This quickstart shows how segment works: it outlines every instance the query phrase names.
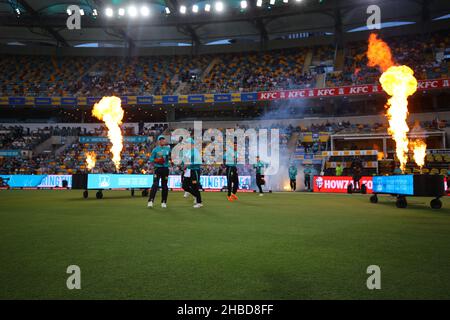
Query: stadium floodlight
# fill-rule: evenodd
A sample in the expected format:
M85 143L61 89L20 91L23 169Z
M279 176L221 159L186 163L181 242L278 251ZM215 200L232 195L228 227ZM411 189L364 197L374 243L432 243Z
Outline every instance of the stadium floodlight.
M283 0L284 3L288 3L289 0Z
M181 14L185 14L187 9L186 10L186 6L182 5L181 5L179 9L179 10Z
M240 5L241 9L246 9L248 5L246 0L244 0L240 2Z
M114 14L114 12L112 8L106 8L105 13L107 17L112 17Z
M270 5L274 5L275 4L275 0L270 0Z
M131 6L129 7L128 8L128 15L133 18L137 16L137 10L135 6Z
M256 5L257 7L261 7L262 5L262 0L257 0Z
M119 8L118 11L118 15L120 16L124 16L125 14L125 9L123 8Z
M142 16L147 17L149 16L150 12L149 8L147 6L143 6L140 8L140 12Z
M205 6L205 10L206 12L210 12L211 8L211 5L210 4L206 4Z
M84 16L84 10L82 9L80 9L80 15L83 16Z
M301 2L303 0L296 0L296 2Z
M165 12L166 14L170 14L171 12L169 7L165 7Z
M215 4L215 10L218 12L222 12L224 8L223 2L219 1L218 0Z
M200 10L199 9L198 5L193 5L192 10L192 12L196 13Z

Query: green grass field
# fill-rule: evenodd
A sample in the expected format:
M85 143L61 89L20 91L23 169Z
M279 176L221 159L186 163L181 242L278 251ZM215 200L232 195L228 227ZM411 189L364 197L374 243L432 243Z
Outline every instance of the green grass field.
M146 199L138 197L131 198L128 192L105 192L104 200L96 200L92 191L89 200L81 199L81 191L0 191L0 299L9 299L271 299L389 299L450 298L450 199L444 199L442 210L429 209L429 198L409 198L408 209L397 209L391 197L381 197L378 204L369 203L368 196L289 193L268 194L261 198L253 194L241 194L238 203L228 203L223 193L204 193L205 208L192 209L192 200L184 199L180 192L169 193L169 208L146 209ZM68 290L66 286L66 267L77 264L81 269L81 290ZM366 286L366 267L377 264L381 269L381 290L368 290Z

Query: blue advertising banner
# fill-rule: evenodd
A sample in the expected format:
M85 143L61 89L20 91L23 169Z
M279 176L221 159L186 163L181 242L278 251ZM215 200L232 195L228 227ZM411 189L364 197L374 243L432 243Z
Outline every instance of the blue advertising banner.
M395 175L391 176L373 176L373 192L376 193L397 194L400 195L413 195L414 189L413 175Z
M86 99L88 105L93 105L99 101L100 101L101 98L97 97L87 97L87 101Z
M177 104L179 100L178 97L179 96L175 96L171 95L173 96L163 96L162 99L162 103L165 104Z
M189 95L188 98L188 103L204 103L205 101L205 97L206 96L198 94L200 95Z
M153 175L147 175L125 174L88 174L88 181L87 185L88 189L112 189L135 188L151 188L153 181Z
M108 138L107 137L97 136L81 136L83 137L79 137L79 142L82 143L104 143L108 142Z
M64 179L68 183L67 187L71 188L72 184L72 175L0 175L0 178L2 178L4 183L5 184L12 188L49 188L62 187Z
M258 95L255 91L254 93L241 93L241 101L245 102L252 101L257 101L258 99Z
M68 105L72 106L73 105L77 105L77 99L73 97L61 97L61 105Z
M79 142L82 143L106 143L109 141L108 137L98 136L83 136L79 138ZM124 139L125 142L136 143L143 143L147 142L148 138L147 136L125 136Z
M9 97L9 104L12 105L25 105L26 100L25 97Z
M231 102L232 100L232 95L230 94L214 94L214 102Z
M153 181L153 175L135 174L88 174L88 189L106 189L151 188ZM0 175L3 181L3 186L8 186L11 188L59 188L63 187L63 181L67 181L67 187L72 188L72 175ZM200 176L200 183L204 189L221 189L227 186L227 180L226 176ZM181 179L180 175L169 175L168 188L181 189ZM239 185L240 189L250 189L251 185L251 176L239 176Z
M88 189L112 189L143 188L150 188L153 183L153 175L125 174L88 174L88 183L87 185ZM201 184L204 189L221 189L227 186L227 181L226 176L201 176L200 179ZM168 186L170 188L178 189L181 188L181 179L180 175L169 175ZM251 176L239 176L239 187L242 189L250 189L251 183Z
M226 176L200 176L200 183L203 189L221 189L227 186L227 180ZM181 177L178 175L170 175L169 177L168 184L169 188L173 188L177 189L181 188ZM239 176L239 185L240 189L250 189L251 185L251 176Z
M153 104L153 96L137 96L136 99L137 104Z
M127 105L128 103L128 96L122 96L120 97L121 101L122 106L123 105Z
M5 157L16 157L20 155L20 150L0 150L0 156Z
M35 105L45 105L45 106L53 104L52 103L52 98L48 97L36 97L35 100Z

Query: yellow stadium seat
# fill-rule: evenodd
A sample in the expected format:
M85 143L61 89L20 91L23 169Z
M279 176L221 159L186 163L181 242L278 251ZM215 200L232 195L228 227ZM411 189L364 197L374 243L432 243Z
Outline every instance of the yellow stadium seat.
M439 173L439 170L435 168L432 168L430 172L431 175Z

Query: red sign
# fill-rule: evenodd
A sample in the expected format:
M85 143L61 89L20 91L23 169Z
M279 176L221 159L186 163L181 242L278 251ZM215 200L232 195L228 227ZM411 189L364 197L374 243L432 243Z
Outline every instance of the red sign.
M347 86L342 87L305 89L267 92L258 92L258 100L275 100L292 99L315 98L325 97L346 96L378 94L383 92L381 85L377 84L371 85ZM421 91L435 89L450 88L450 79L436 79L434 80L418 80L418 91Z
M349 184L353 184L353 178L348 176L314 176L313 183L313 191L316 192L342 193L347 193L347 188ZM360 181L360 185L365 184L367 189L367 193L372 193L372 177L362 177Z
M314 176L313 181L313 191L316 192L339 193L347 193L347 189L348 185L353 183L353 178L348 176ZM372 177L368 176L366 177L362 177L360 181L360 185L365 184L367 189L367 193L372 193L373 186L372 181ZM450 191L447 184L447 177L444 178L445 189L448 194Z

